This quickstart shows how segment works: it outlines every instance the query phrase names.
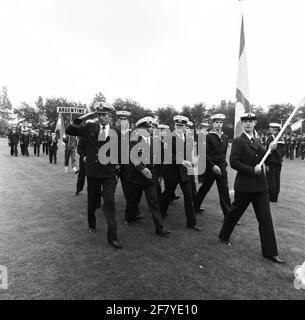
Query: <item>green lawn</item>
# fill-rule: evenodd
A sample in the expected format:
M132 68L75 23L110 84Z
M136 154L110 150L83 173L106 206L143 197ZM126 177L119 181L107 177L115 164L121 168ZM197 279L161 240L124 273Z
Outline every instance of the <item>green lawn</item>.
M248 209L231 237L233 247L225 247L217 242L217 236L222 224L222 214L215 185L205 200L206 213L197 220L204 230L200 233L187 229L182 200L178 200L170 207L166 225L172 232L169 238L155 237L152 219L144 199L140 208L145 217L137 226L127 228L124 224L124 210L125 202L119 182L116 195L118 234L125 247L121 250L115 250L107 244L105 220L101 209L97 209L97 234L87 233L86 200L85 190L79 197L74 197L76 175L71 172L64 174L63 151L60 146L57 165L50 165L47 156L33 157L33 148L30 148L30 157L10 157L6 139L0 139L0 264L8 268L8 290L0 290L0 299L207 299L305 299L305 290L295 290L293 283L293 268L305 261L305 160L285 160L282 173L282 186L279 202L271 205L280 256L288 262L284 266L275 264L262 258L257 223L252 208ZM230 186L235 172L229 169Z

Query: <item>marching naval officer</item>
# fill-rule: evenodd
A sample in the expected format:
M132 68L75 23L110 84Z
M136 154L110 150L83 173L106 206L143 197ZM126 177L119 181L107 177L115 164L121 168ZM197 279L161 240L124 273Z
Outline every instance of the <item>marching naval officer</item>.
M122 244L118 241L117 232L117 225L115 215L115 193L117 178L117 164L110 163L106 164L102 164L99 160L98 156L99 150L102 146L110 140L110 134L113 134L115 130L118 137L120 135L114 127L110 126L110 120L111 112L113 108L108 104L104 102L97 102L94 106L98 120L97 122L88 122L83 126L80 125L84 120L92 117L92 113L86 114L77 119L67 128L66 133L70 135L81 136L85 137L87 147L86 166L86 171L88 190L87 196L88 200L88 215L89 233L96 233L96 218L95 214L96 206L102 185L103 189L104 213L105 214L108 226L107 238L109 244L118 249L122 249Z
M233 141L230 157L230 161L231 167L237 171L234 187L235 191L235 199L229 212L225 217L223 226L219 234L219 238L221 242L227 245L231 245L229 239L235 226L251 202L252 203L259 225L259 230L263 257L267 258L276 263L285 263L279 258L270 209L267 180L263 169L259 164L266 151L258 139L254 137L253 133L256 122L256 116L252 113L246 113L241 116L241 124L243 129L243 133ZM276 144L271 143L269 147L272 151L276 149Z

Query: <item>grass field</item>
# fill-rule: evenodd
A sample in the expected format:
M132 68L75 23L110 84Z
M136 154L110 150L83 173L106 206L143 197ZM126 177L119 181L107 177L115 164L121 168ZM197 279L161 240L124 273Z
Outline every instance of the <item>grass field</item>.
M0 139L0 264L8 268L8 290L0 290L0 299L191 299L305 299L305 290L296 290L293 285L293 268L305 261L305 160L284 160L281 192L278 204L271 204L274 225L280 256L288 262L284 265L277 265L262 258L257 223L252 207L248 209L231 237L233 247L225 247L217 242L217 236L222 224L222 214L215 185L205 200L206 213L198 218L198 224L204 228L201 233L187 229L182 200L175 201L170 207L166 225L172 232L168 238L155 237L152 219L144 198L139 209L146 217L134 227L125 227L124 222L124 210L125 202L119 182L117 189L116 200L118 234L125 247L121 250L115 250L107 244L105 220L101 209L97 209L97 234L87 233L86 200L86 191L74 198L76 175L71 172L64 174L63 149L59 150L57 165L51 165L45 155L34 157L30 147L30 157L10 157L6 139ZM234 177L234 171L229 167L230 186Z

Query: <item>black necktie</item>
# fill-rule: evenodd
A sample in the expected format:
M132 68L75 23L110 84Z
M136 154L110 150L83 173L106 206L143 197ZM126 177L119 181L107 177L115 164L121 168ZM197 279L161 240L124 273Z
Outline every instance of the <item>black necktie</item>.
M105 141L106 138L105 125L102 125L102 129L99 135L99 139L97 140L101 141Z
M251 139L252 144L257 148L258 147L257 143L254 138L253 136Z

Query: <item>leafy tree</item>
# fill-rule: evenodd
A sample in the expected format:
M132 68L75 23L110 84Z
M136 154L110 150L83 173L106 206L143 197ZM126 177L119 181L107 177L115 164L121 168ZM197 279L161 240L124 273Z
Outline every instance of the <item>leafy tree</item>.
M120 98L118 98L114 101L113 106L115 110L117 110L124 107L129 107L131 110L130 122L135 124L138 120L146 116L154 116L153 112L150 110L143 107L137 102L130 99L126 99L124 100Z
M206 114L206 108L205 104L201 103L198 103L194 105L195 106L191 108L191 118L194 123L195 126L197 127L202 123L205 118Z
M183 106L182 108L182 112L180 114L189 118L190 121L193 121L192 116L191 107L189 106Z
M156 109L158 110L155 113L157 117L158 116L160 124L166 124L171 126L169 127L173 127L174 123L173 121L173 117L178 114L177 110L172 106L168 106L166 107Z
M294 107L292 104L275 104L268 107L268 117L270 122L276 122L280 123L281 121L285 122L293 111Z
M12 113L12 105L8 97L7 89L4 85L1 90L0 99L0 119L3 120L7 121L12 120L11 111Z
M89 107L90 111L95 111L93 107L96 102L106 102L106 98L102 92L98 92L95 96L91 103L90 102Z
M43 99L40 95L35 103L36 109L38 113L39 123L40 127L42 127L47 124L46 113L45 107L43 101Z
M263 134L261 133L267 134L269 127L269 120L268 113L266 113L264 109L260 106L252 108L252 112L253 112L256 114L257 122L255 129L259 134Z
M0 136L5 135L7 135L9 130L9 126L7 121L2 119L1 117L0 120Z
M7 132L8 130L9 124L8 126L8 121L12 120L12 115L11 117L12 109L12 105L8 97L7 90L6 86L2 87L0 97L0 134L3 134Z
M21 102L21 107L17 108L14 109L14 113L19 121L19 122L24 121L28 122L28 123L32 124L33 128L36 129L40 127L39 118L39 114L36 108L35 108L31 106L25 102Z

